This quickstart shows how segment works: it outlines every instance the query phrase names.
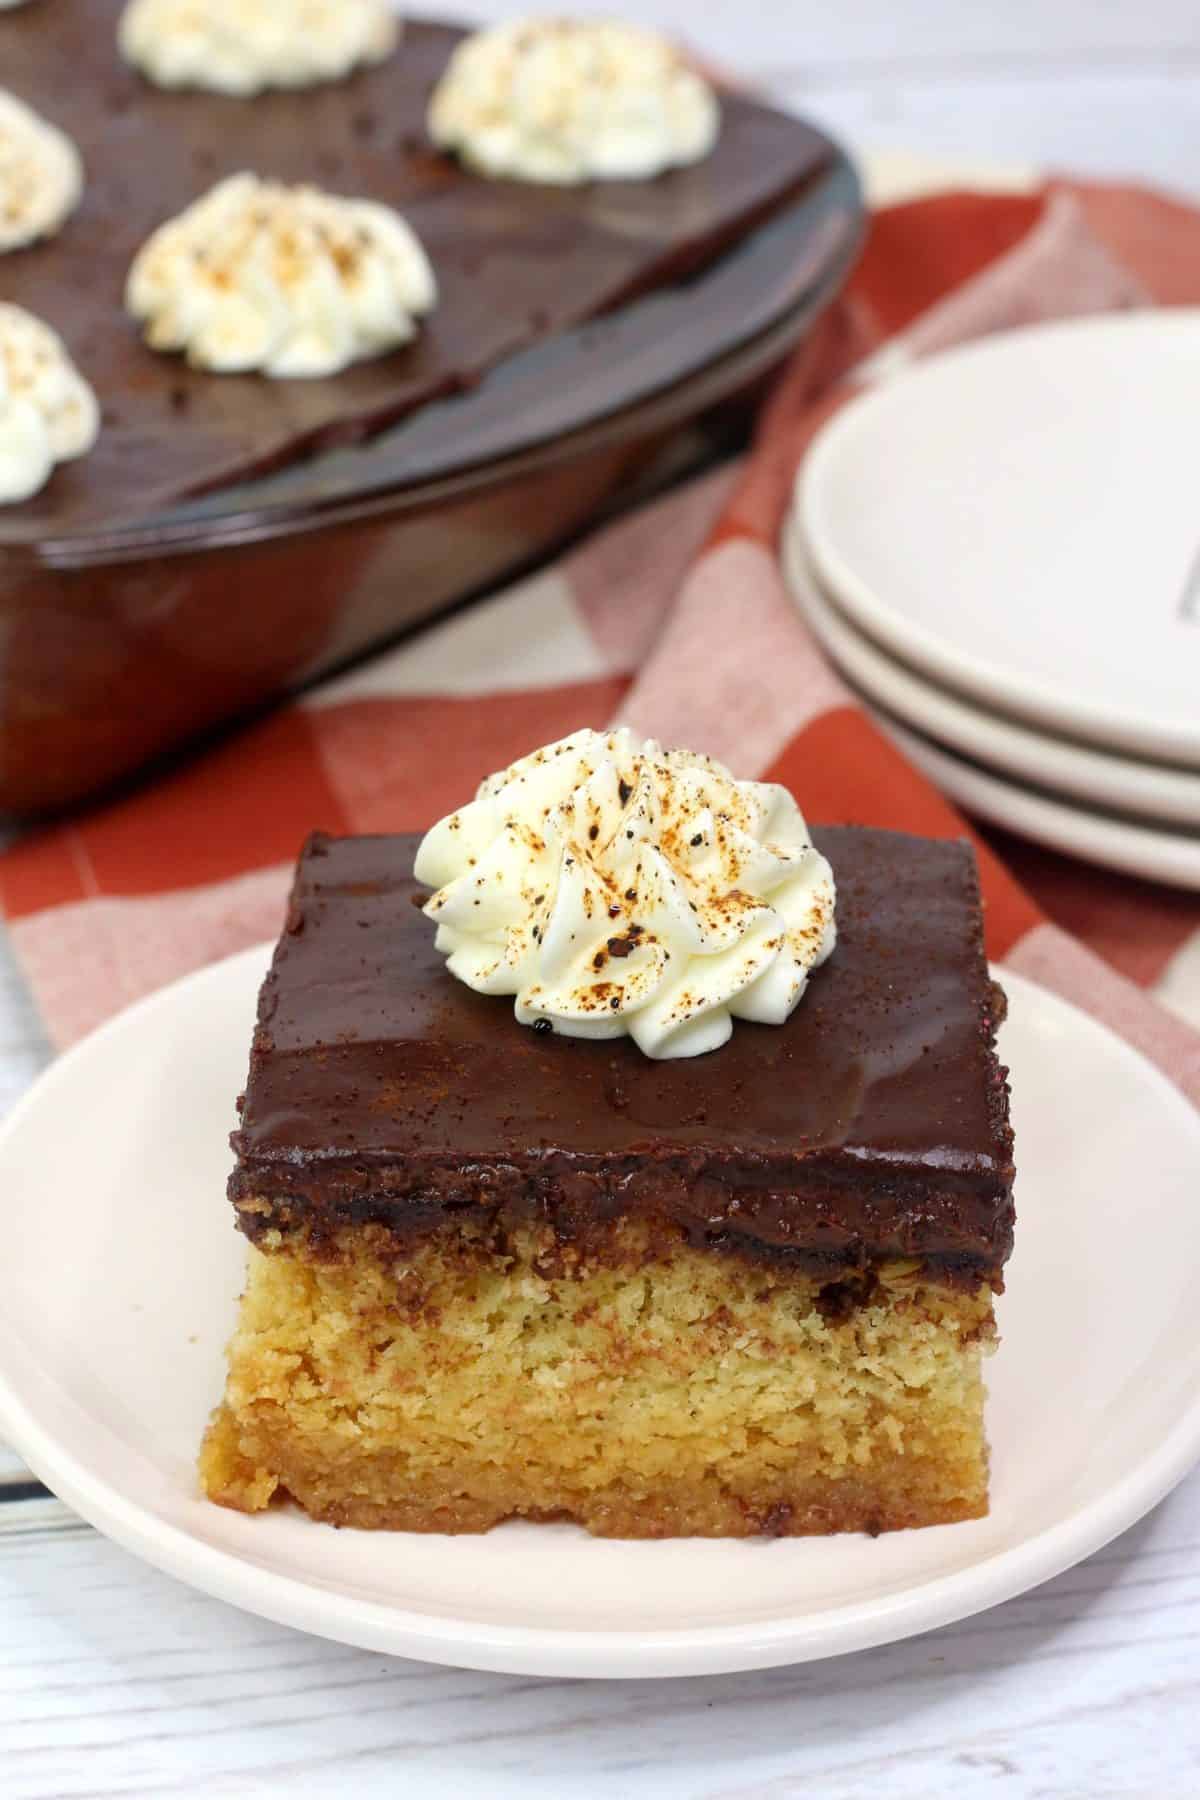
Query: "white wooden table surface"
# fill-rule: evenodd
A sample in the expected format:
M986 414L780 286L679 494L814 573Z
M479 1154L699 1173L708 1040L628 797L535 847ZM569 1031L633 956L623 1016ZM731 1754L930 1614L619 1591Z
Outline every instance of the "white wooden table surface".
M0 1800L51 1800L51 1796L448 1796L740 1800L852 1800L881 1792L897 1800L1134 1797L1193 1800L1200 1794L1200 1472L1120 1541L1046 1587L967 1623L888 1649L792 1670L664 1683L571 1683L456 1672L357 1653L254 1620L146 1568L38 1496L0 1503ZM1187 191L1200 191L1200 9L1190 0L858 0L832 8L801 0L641 0L624 11L664 23L866 148L1139 176ZM48 1056L0 936L0 1112L7 1110ZM0 1490L23 1479L15 1459L0 1446ZM446 9L484 17L512 9L489 0ZM622 10L607 0L580 0L581 10Z

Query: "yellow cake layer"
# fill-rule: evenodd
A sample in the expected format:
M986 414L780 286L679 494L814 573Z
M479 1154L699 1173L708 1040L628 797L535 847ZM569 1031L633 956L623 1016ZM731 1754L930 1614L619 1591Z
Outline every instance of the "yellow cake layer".
M506 1235L502 1248L448 1233L398 1255L382 1232L349 1231L320 1258L291 1240L251 1250L247 1285L229 1355L228 1388L201 1451L201 1479L212 1500L253 1512L288 1494L315 1517L340 1524L436 1531L480 1531L509 1516L574 1518L595 1533L626 1536L786 1534L894 1528L980 1516L987 1500L981 1356L994 1334L990 1290L963 1291L928 1280L914 1264L885 1265L859 1305L840 1288L734 1255L645 1239L634 1225L613 1229L611 1256L576 1261L528 1227Z

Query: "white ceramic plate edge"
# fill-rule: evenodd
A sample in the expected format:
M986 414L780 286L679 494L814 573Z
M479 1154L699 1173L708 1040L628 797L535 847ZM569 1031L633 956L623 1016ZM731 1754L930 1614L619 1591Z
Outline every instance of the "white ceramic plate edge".
M823 426L807 450L796 479L795 498L808 548L820 581L865 634L902 660L917 664L941 684L979 699L994 710L1027 720L1052 732L1067 733L1108 748L1118 747L1139 755L1200 768L1200 718L1193 732L1160 731L1141 714L1093 707L1062 686L1030 680L1010 681L984 659L952 647L923 627L895 615L856 574L829 541L821 518L821 485L855 429L861 413L872 405L881 389L870 386L854 397ZM1037 332L1074 332L1096 327L1098 319L1093 316L1007 330L938 353L938 363L983 353L1004 341ZM1170 309L1170 316L1193 321L1200 316L1197 308ZM1141 322L1139 313L1118 316ZM1113 315L1099 316L1110 323Z
M968 763L881 713L880 724L902 751L945 794L963 808L996 825L1082 860L1130 875L1193 891L1200 891L1200 835L1177 834L1092 811L1043 794Z
M780 558L790 590L821 645L868 697L916 730L1007 775L1050 789L1086 804L1121 810L1150 821L1200 830L1200 774L1121 756L1045 733L970 704L941 689L901 661L897 661L841 614L832 596L821 587L805 547L800 516L794 509L785 525Z
M258 1567L165 1523L89 1472L73 1453L41 1429L0 1371L0 1429L36 1473L85 1519L146 1562L202 1591L276 1622L379 1652L473 1668L522 1674L613 1678L710 1674L784 1665L875 1646L961 1619L1049 1579L1100 1548L1147 1513L1200 1459L1200 1394L1148 1457L1082 1509L1016 1546L913 1589L871 1598L804 1619L659 1632L583 1631L489 1625L476 1620L439 1619L338 1593L335 1598L323 1587ZM135 1004L59 1059L21 1100L0 1132L0 1152L31 1110L71 1074L76 1063L156 1011L171 1009L181 995L240 962L261 974L272 947L261 946L194 974ZM1192 1121L1191 1109L1170 1083L1125 1043L1088 1018L1085 1027L1098 1033ZM1009 971L1001 972L1005 985L1073 1016L1078 1010Z

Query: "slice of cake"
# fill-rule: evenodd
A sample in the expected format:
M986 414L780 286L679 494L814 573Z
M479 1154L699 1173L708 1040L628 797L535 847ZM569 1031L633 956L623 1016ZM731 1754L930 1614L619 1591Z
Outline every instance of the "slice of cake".
M310 839L301 856L286 927L263 989L229 1193L252 1250L225 1394L201 1452L202 1483L212 1500L253 1512L289 1495L316 1518L340 1524L449 1532L482 1530L508 1517L574 1519L597 1534L639 1536L872 1532L980 1516L988 1506L981 1367L1012 1236L1012 1138L994 1036L1004 1003L985 966L976 868L969 846L848 827L807 833L789 795L617 735L581 734L485 784L480 800L434 829L419 856L416 838Z

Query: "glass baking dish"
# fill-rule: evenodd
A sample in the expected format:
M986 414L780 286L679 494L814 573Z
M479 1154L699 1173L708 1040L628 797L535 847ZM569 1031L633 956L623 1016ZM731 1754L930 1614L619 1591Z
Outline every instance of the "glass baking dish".
M667 448L675 473L729 442L766 375L799 343L842 284L861 238L860 187L849 161L831 144L829 159L795 200L704 272L511 357L468 392L426 408L365 443L326 451L282 471L109 530L88 530L0 543L0 811L16 816L51 811L94 793L221 724L249 713L538 559L615 505L641 491Z

